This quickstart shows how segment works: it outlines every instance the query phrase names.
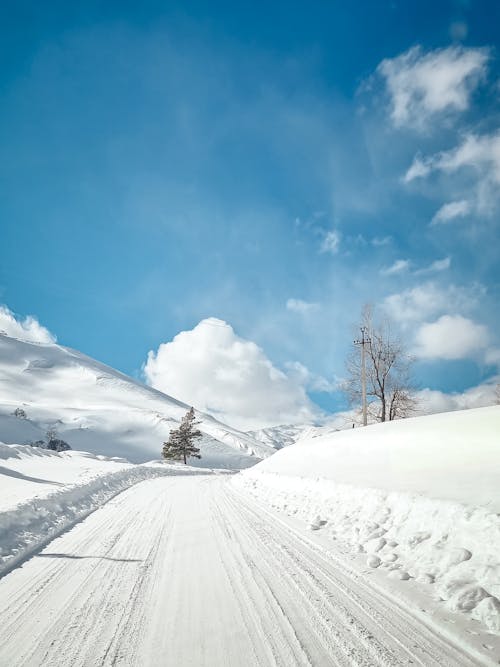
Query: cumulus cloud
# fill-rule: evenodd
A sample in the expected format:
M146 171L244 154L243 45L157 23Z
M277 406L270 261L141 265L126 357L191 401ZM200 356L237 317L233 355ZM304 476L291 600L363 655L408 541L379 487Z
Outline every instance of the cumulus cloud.
M337 230L330 230L325 236L323 240L320 248L320 252L324 253L328 252L332 254L337 254L340 248L341 238L341 233Z
M41 325L35 317L30 315L23 319L17 318L8 307L4 305L0 305L0 333L12 337L31 342L47 344L56 342L56 337L50 333L48 329Z
M407 324L421 322L435 316L447 313L460 313L467 312L475 308L485 292L485 288L478 284L466 287L451 284L445 287L440 286L431 281L421 284L398 293L390 295L383 300L382 306L390 317L401 324Z
M396 127L408 126L422 129L427 126L429 121L438 114L464 111L469 107L471 95L485 75L489 53L487 49L454 46L425 53L417 46L395 58L382 60L376 71L384 78L391 100L391 118Z
M444 359L448 360L468 358L474 356L477 352L486 348L489 341L489 335L486 327L460 315L443 315L435 322L423 324L416 333L415 341L416 345L414 352L417 357L427 359Z
M451 202L445 204L436 212L431 221L431 225L445 224L458 218L463 218L471 212L471 203L466 200L461 200L457 201Z
M500 131L491 134L483 135L466 134L460 144L451 150L440 152L427 157L417 155L403 179L407 183L419 178L425 177L434 171L438 171L449 174L465 169L472 170L476 176L475 197L475 207L479 213L491 213L497 204L500 191ZM446 215L457 211L457 207L444 209ZM457 215L461 215L460 206ZM446 218L437 221L447 221Z
M409 260L398 259L391 266L384 268L380 271L381 275L390 276L390 275L399 274L408 270L410 265Z
M318 310L320 304L312 302L307 302L303 300L291 298L287 300L286 305L287 310L303 315L305 315L311 312Z
M301 381L275 367L262 350L256 344L237 335L229 324L216 318L203 319L193 330L180 332L171 342L161 344L156 352L150 350L144 369L144 375L148 384L200 410L209 412L221 420L242 429L252 429L284 423L304 422L314 418L320 411L309 399Z

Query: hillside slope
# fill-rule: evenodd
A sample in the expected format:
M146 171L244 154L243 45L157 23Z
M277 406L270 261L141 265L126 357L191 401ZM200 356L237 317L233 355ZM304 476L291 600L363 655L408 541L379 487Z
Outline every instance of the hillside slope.
M162 443L188 410L188 406L74 350L55 344L40 344L27 342L0 334L0 442L22 444L43 438L48 427L55 427L59 435L75 449L110 456L125 457L134 463L159 458ZM273 453L273 449L203 413L197 413L204 437L200 444L202 459L194 464L204 467L245 468ZM22 408L26 414L26 420L12 415L16 408Z

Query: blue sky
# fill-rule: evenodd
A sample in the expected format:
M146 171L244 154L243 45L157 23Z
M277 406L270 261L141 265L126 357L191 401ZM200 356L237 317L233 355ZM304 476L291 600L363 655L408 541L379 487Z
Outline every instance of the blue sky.
M455 0L447 2L319 2L307 7L302 3L105 3L3 3L1 8L0 165L0 300L19 315L34 314L61 342L138 377L150 351L210 317L228 323L240 338L258 344L270 362L297 383L297 362L302 367L302 387L320 406L331 411L345 405L335 388L362 304L368 300L393 319L418 357L416 376L420 387L455 393L489 381L498 373L499 288L498 223L500 196L500 91L498 54L500 7L497 2ZM211 388L209 376L195 380Z

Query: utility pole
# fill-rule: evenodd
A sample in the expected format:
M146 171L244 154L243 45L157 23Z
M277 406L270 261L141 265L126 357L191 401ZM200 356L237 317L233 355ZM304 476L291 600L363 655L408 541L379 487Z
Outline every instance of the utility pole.
M367 425L367 406L366 383L366 374L365 351L365 346L371 342L367 335L368 331L367 327L364 326L360 327L361 335L361 339L353 341L355 345L360 345L361 349L361 378L362 400L363 427Z

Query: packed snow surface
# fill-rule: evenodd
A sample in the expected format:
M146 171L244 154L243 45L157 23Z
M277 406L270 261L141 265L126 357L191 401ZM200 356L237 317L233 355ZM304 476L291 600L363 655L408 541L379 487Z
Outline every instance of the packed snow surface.
M222 475L166 476L134 485L49 544L26 563L0 580L0 664L15 667L26 665L74 666L99 665L142 667L165 664L183 666L291 667L295 666L390 667L411 664L423 667L475 667L489 664L488 650L460 640L453 632L437 631L427 618L413 613L386 595L366 576L358 574L335 553L288 525L249 498L234 491Z
M83 452L71 451L58 453L28 446L7 445L0 443L0 560L0 575L11 569L29 555L73 524L103 505L120 492L143 480L160 476L183 474L200 474L205 471L180 464L169 464L158 462L140 465Z
M339 432L328 436L306 439L286 448L234 479L235 484L269 505L306 522L310 529L342 544L351 554L362 554L368 568L386 572L388 576L401 582L412 582L453 611L465 614L493 633L500 634L500 406L422 417Z
M21 444L42 439L48 428L55 428L59 436L70 444L71 448L114 457L123 457L134 462L142 462L160 457L163 440L167 439L171 430L178 427L189 406L130 378L76 351L54 344L40 344L23 341L0 334L0 441L12 444ZM202 459L193 463L199 467L239 469L250 466L274 452L273 448L202 413L196 413L204 436L199 442ZM19 409L25 412L27 418L15 417L14 412Z

